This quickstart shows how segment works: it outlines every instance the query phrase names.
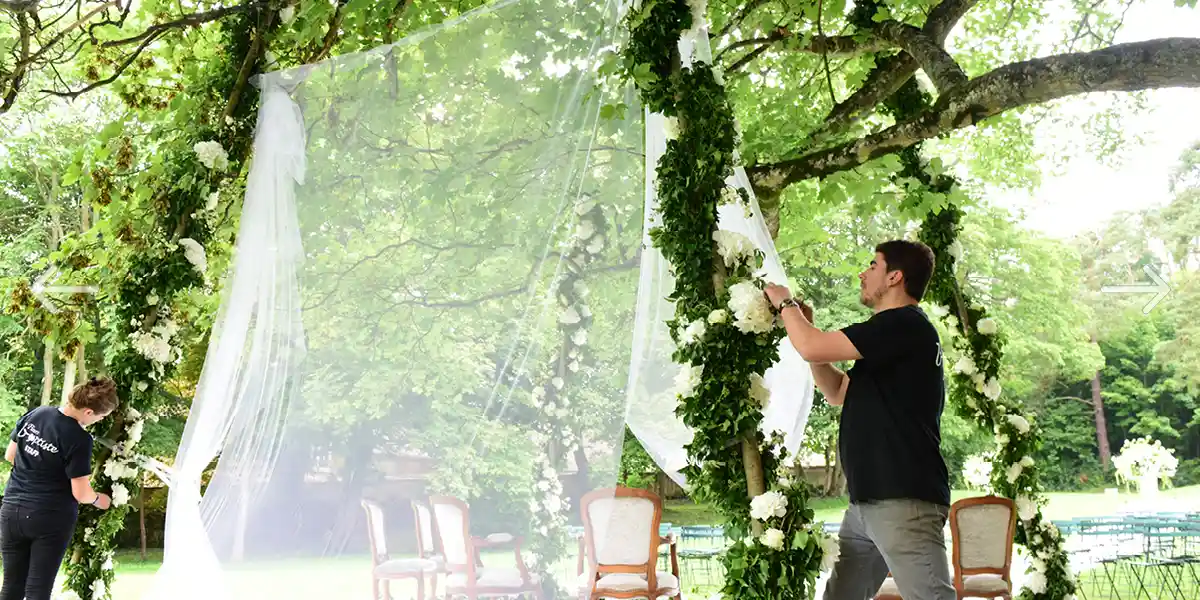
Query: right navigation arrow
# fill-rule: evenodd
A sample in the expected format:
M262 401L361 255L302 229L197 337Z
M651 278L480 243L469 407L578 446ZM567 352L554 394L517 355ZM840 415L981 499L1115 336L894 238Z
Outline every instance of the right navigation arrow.
M1153 293L1157 294L1143 307L1143 313L1147 314L1151 311L1164 299L1170 294L1171 289L1166 279L1152 267L1148 265L1142 267L1153 283L1143 284L1113 285L1101 287L1101 293Z

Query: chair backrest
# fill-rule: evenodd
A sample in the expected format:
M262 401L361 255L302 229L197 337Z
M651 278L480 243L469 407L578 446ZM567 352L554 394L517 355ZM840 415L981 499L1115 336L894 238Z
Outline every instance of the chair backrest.
M433 511L434 533L440 545L448 569L455 571L465 571L474 564L470 557L469 508L465 502L453 497L433 496L429 499Z
M363 499L361 503L366 513L369 538L373 561L377 565L388 560L386 533L383 508L378 504L370 500Z
M653 570L657 560L660 541L660 525L662 509L662 501L657 495L645 490L618 487L614 489L600 489L586 494L581 501L582 518L585 529L585 544L590 563L600 572L641 572L635 569L622 567L641 567Z
M962 499L952 505L950 512L950 523L953 551L953 563L956 587L961 588L963 576L977 574L999 574L1006 581L1010 581L1013 540L1016 522L1015 503L1010 499L992 496Z
M426 504L421 502L413 502L414 518L416 529L418 556L422 558L429 558L440 554L439 546L436 542L435 523L430 507Z

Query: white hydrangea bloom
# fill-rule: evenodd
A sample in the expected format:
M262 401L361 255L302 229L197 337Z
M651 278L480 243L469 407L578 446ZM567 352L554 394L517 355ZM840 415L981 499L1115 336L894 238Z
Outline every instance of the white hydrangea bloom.
M1011 426L1013 426L1021 435L1028 434L1031 430L1031 425L1027 419L1019 415L1007 415L1007 420Z
M205 166L210 169L221 171L228 167L228 154L219 142L213 141L204 141L194 144L193 149L197 156L199 161Z
M735 284L729 288L730 296L728 306L734 317L734 326L744 333L767 333L774 327L775 321L769 302L761 290L751 282L746 281Z
M665 139L670 140L674 140L678 139L679 133L679 123L677 117L666 117L663 122L664 134Z
M106 597L107 591L106 585L103 579L98 579L93 581L90 587L92 591L92 600L102 600Z
M1019 463L1015 463L1008 468L1006 474L1006 478L1009 484L1015 484L1023 472L1023 466Z
M112 492L111 497L113 506L121 506L127 504L130 498L130 493L126 487L119 483L115 483L112 488Z
M285 25L288 25L292 23L295 17L295 10L294 6L287 6L279 11L280 22Z
M135 444L140 441L143 434L143 430L145 422L142 420L136 420L129 428L127 432L127 438L131 444Z
M683 346L687 346L703 339L706 332L706 327L704 319L696 319L689 324L679 335L679 343Z
M787 497L777 491L768 491L756 497L751 502L751 517L757 520L766 521L773 517L784 517L787 511L788 501Z
M784 546L784 542L785 538L784 534L781 530L774 528L769 528L762 534L762 541L763 545L774 550L782 550Z
M1019 518L1023 521L1028 522L1033 520L1038 511L1038 507L1035 501L1027 495L1021 494L1016 500L1016 506Z
M977 329L981 334L988 335L995 335L998 331L998 324L993 318L983 318L977 324Z
M955 364L953 368L955 372L961 373L969 376L974 374L977 372L977 368L973 360L968 356L962 356Z
M771 396L771 392L765 385L764 378L759 374L755 373L750 376L751 383L750 388L750 395L752 399L761 409L765 410L769 405Z
M983 385L982 393L991 400L996 400L1000 397L1002 390L1000 383L996 378L991 378Z
M572 342L577 346L584 346L587 344L588 338L587 330L583 329L578 329L572 336Z
M826 572L830 572L838 560L840 553L840 545L838 539L832 536L826 535L821 536L821 545L823 552L821 564L821 571Z
M1045 592L1047 587L1047 579L1045 573L1037 571L1033 571L1028 576L1025 582L1025 587L1034 594L1041 594Z
M727 310L723 309L718 309L712 311L708 316L707 320L709 324L718 324L727 323L729 314Z
M1029 456L1025 456L1021 459L1020 464L1025 468L1030 468L1034 466L1035 462L1033 458Z
M756 249L752 241L746 236L740 233L730 231L716 230L711 236L717 245L717 249L726 266L732 268L741 263L752 259L755 255Z
M577 310L573 307L567 307L562 313L559 318L559 323L569 325L579 323L581 319L581 317Z
M947 252L957 261L961 261L964 254L963 247L959 241L956 240L947 247Z
M675 390L677 395L683 397L690 397L702 382L703 366L683 365L675 379Z
M179 245L183 247L187 259L200 274L205 274L207 269L207 262L205 250L201 244L190 238L184 238L179 240Z

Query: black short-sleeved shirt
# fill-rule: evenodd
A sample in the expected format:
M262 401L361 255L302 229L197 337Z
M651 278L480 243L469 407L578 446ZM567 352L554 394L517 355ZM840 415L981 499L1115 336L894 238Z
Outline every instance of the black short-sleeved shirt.
M62 509L78 507L71 489L70 479L91 475L92 438L77 421L51 405L34 409L21 418L9 438L17 444L16 458L4 495L4 503L33 508Z
M945 402L945 386L940 339L934 326L919 307L910 305L878 312L867 321L847 327L842 330L862 356L848 372L849 381L840 421L839 449L852 503L892 499L917 499L944 505L950 505L949 474L940 450L940 421Z

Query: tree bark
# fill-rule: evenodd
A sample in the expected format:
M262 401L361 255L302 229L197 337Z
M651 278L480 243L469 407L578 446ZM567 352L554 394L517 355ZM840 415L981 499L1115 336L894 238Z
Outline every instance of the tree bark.
M904 149L924 140L976 124L988 118L1013 109L1084 93L1114 91L1132 91L1171 87L1200 87L1200 38L1166 38L1142 42L1121 44L1090 52L1058 55L1005 65L972 80L940 98L934 106L918 117L848 143L773 164L752 166L748 171L757 193L765 195L777 194L790 184L849 169L869 161Z
M756 433L750 433L742 442L742 453L749 497L752 499L766 492L764 472L760 450L757 441ZM763 523L753 518L751 522L752 533L756 536L763 534Z
M49 339L46 339L43 357L43 384L41 402L41 406L47 406L52 403L54 382L54 369L55 343Z
M71 392L75 385L78 353L77 355L64 360L64 369L62 383L61 398L61 402L64 406L67 402Z
M1092 401L1100 461L1104 470L1109 471L1111 458L1111 449L1108 437L1106 419L1102 397L1100 371L1097 371L1091 381Z
M139 507L140 547L140 555L143 562L147 560L147 539L146 516L146 491L145 486L142 486L139 495Z

